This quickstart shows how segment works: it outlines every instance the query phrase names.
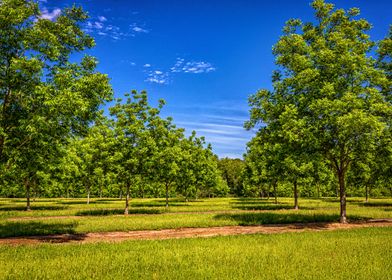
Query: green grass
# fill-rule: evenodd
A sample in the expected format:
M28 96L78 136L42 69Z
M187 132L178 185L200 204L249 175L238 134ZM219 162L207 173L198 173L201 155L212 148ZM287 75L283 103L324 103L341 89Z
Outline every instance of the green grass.
M129 241L118 243L71 244L52 245L48 244L29 246L0 246L0 279L392 279L392 228L363 228L361 229L327 232L312 232L265 235L255 235L152 241Z
M92 204L86 205L81 199L71 200L58 199L50 200L37 200L34 204L32 211L14 210L20 208L24 201L19 199L0 199L0 237L39 235L67 233L76 233L163 229L186 227L203 227L237 225L252 225L301 222L337 222L339 218L339 203L334 199L300 199L300 211L292 210L292 199L286 198L279 199L279 204L275 205L272 200L263 200L252 198L219 198L190 202L186 202L178 200L171 201L172 205L166 211L163 199L138 199L132 200L129 216L122 216L123 208L119 208L124 202L117 200L94 200ZM392 199L372 200L366 204L360 199L349 199L347 211L349 220L360 220L374 218L392 218ZM59 205L66 208L58 209ZM59 216L64 216L60 220Z

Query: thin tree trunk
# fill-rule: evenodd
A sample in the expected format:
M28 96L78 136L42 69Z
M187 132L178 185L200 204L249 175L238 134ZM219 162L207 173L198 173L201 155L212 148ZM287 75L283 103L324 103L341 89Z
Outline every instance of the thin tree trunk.
M169 192L168 194L169 189L169 185L170 184L166 183L166 207L167 209L169 205L168 202Z
M122 200L122 188L120 188L119 197L120 200Z
M90 202L90 187L88 187L87 192L87 204L91 203Z
M277 182L273 182L274 194L275 200L275 204L278 204L277 197Z
M346 210L346 200L345 181L345 175L344 171L340 170L338 172L338 176L340 195L340 223L347 223Z
M268 183L267 192L267 199L269 202L270 196L270 186Z
M125 206L124 215L128 215L129 213L129 205L130 189L130 185L131 184L127 183L126 188L126 197Z
M297 186L297 182L295 179L294 184L294 209L297 210L299 209L298 204L298 193Z
M369 194L369 188L367 183L365 187L365 191L366 195L365 193L366 199L366 204L368 202Z
M320 198L320 183L317 183L317 198Z
M31 211L30 200L30 183L29 179L25 179L26 196L27 201L26 206L26 211Z

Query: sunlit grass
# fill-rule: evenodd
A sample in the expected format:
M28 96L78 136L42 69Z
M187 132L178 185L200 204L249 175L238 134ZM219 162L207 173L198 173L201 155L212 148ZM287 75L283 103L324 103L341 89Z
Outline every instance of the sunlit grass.
M0 246L0 279L391 279L392 271L392 228L364 228L360 229L328 232L310 232L267 235L256 235L153 241L129 241L117 243L75 244L20 246Z
M119 208L123 202L115 200L95 200L91 205L80 204L81 200L68 200L60 199L39 201L35 202L37 209L29 212L21 210L4 211L17 208L24 201L18 200L1 200L0 237L55 234L62 233L79 233L140 230L167 229L186 227L203 227L241 225L254 225L284 223L324 222L337 222L339 218L339 202L335 199L300 199L300 211L292 210L292 198L280 198L278 204L274 204L272 200L262 200L255 198L219 198L217 199L205 199L193 202L188 202L177 200L171 201L172 205L166 211L163 199L138 199L132 200L130 211L131 214L127 216L121 215L123 208ZM349 199L347 211L349 220L353 221L375 218L392 218L392 199L372 200L368 203L364 203L362 198ZM67 209L57 210L58 205L67 205Z

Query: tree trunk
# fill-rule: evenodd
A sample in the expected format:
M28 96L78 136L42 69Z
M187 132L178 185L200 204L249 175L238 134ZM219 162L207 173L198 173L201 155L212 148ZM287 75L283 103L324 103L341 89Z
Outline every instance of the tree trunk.
M338 176L340 195L340 223L347 223L346 212L346 200L345 181L345 172L341 170L338 171Z
M122 188L120 188L119 197L120 200L122 200Z
M169 185L170 184L166 183L166 208L168 208L169 204L168 205L169 192L168 194L169 189Z
M297 182L295 179L294 184L294 209L297 210L299 209L298 204L298 191L297 186Z
M366 203L368 202L369 193L369 189L368 184L366 184L365 189Z
M130 189L130 185L131 184L127 183L126 188L126 197L125 206L124 215L128 215L129 213L129 205Z
M277 182L273 182L274 193L275 203L276 204L278 204L277 197Z
M87 193L87 204L91 203L90 202L90 188L88 188Z
M320 183L317 183L317 198L320 198Z
M31 211L30 200L30 183L29 179L25 179L26 196L26 211Z
M269 202L270 196L270 186L268 183L267 188L267 199Z

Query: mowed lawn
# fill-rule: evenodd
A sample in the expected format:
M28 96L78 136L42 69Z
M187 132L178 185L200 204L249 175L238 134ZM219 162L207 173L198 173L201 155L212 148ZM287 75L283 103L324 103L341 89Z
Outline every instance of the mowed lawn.
M0 246L0 279L367 279L392 279L392 227L385 228L367 228L321 232L290 233L266 235L248 235L221 237L144 241L126 241L119 243L58 244L51 244L20 246Z
M273 199L268 200L255 198L216 198L212 199L203 199L189 202L179 199L171 199L169 209L164 208L164 199L135 199L131 201L130 215L126 216L122 215L124 202L117 199L95 199L87 206L84 199L38 199L33 202L32 211L24 211L24 199L0 199L0 237L5 237L73 233L124 231L150 229L165 229L185 227L203 227L237 225L253 225L300 222L337 222L339 218L339 202L336 198L306 199L300 199L300 210L292 210L293 202L291 198L279 198L278 204L274 204ZM363 198L349 198L347 210L348 216L350 221L378 218L392 218L392 199L373 199L366 203Z

